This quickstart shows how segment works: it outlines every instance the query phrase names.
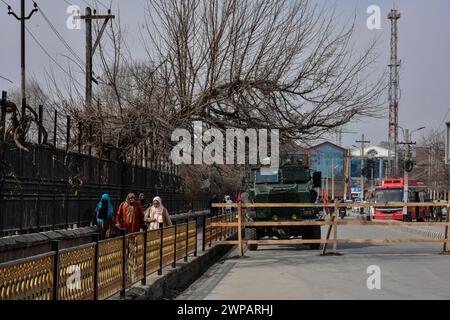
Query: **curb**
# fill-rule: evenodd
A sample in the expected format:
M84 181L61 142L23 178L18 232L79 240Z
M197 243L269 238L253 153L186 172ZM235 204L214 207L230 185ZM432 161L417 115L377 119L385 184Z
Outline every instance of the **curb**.
M424 229L416 227L408 226L401 226L400 229L404 230L404 231L418 235L419 235L434 239L444 239L445 237L444 233L442 232L431 230Z

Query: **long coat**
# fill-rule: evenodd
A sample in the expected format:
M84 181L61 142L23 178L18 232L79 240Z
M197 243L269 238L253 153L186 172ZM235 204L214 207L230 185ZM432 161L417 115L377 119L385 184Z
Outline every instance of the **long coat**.
M116 220L116 225L120 225L120 228L126 229L126 232L129 233L139 232L141 227L144 223L144 219L143 210L139 202L135 202L134 207L134 215L131 224L126 213L127 207L128 206L127 202L123 202L118 209Z

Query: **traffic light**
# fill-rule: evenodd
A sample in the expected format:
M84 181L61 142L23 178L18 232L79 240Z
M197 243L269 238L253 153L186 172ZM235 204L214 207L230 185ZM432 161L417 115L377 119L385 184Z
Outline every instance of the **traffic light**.
M413 161L411 160L406 160L404 163L404 170L409 173L412 172L414 165Z

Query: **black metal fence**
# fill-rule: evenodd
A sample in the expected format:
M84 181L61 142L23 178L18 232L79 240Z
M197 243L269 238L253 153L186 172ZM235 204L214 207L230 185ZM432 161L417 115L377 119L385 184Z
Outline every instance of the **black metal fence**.
M103 193L109 193L115 210L129 192L144 193L149 200L154 196L159 195L171 214L201 210L207 207L207 201L190 199L186 197L182 189L182 182L175 166L168 162L157 161L157 165L147 165L147 161L135 161L131 164L124 161L120 161L116 155L115 159L101 159L92 155L92 147L83 146L80 138L84 124L78 124L78 143L71 152L67 146L71 146L71 118L66 116L66 149L55 148L58 125L56 112L53 131L53 144L42 144L42 130L38 129L37 143L27 143L23 146L30 151L24 150L8 139L4 129L7 122L4 94L2 101L0 123L1 130L0 135L0 236L16 233L34 232L67 227L75 224L79 226L89 225L94 219L94 210ZM42 106L39 106L39 122L42 123ZM82 153L87 150L87 154Z

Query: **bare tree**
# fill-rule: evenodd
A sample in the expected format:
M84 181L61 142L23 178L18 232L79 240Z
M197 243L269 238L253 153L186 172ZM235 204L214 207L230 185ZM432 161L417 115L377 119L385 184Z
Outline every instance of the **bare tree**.
M335 12L306 0L148 0L146 8L146 21L142 39L148 58L137 62L126 44L126 31L118 18L108 27L108 38L101 42L96 58L98 85L94 94L95 105L91 110L85 110L80 89L73 81L68 81L63 90L50 69L48 73L53 93L50 99L56 108L67 110L87 127L92 126L94 130L94 150L103 155L113 148L121 148L129 162L144 157L152 163L167 161L171 147L170 135L175 128L191 128L192 121L199 120L207 126L224 130L228 128L260 128L279 129L283 143L301 142L305 144L323 136L331 129L338 128L360 117L381 117L383 113L381 97L386 87L384 72L374 76L372 67L377 57L376 42L371 42L363 52L356 52L353 45L354 23L346 24L337 18ZM231 176L238 180L239 174L219 166L213 166L210 176ZM182 170L194 180L204 168L194 167ZM211 189L227 182L214 178Z
M423 136L420 144L417 149L417 154L418 158L416 164L416 168L413 172L413 177L425 182L430 189L440 193L447 193L450 185L450 172L448 167L445 163L445 131L436 129L438 130L431 130Z
M243 128L280 128L283 138L306 140L318 138L330 129L341 126L359 117L368 116L380 116L380 96L385 88L383 76L371 83L371 68L376 56L374 41L361 55L355 55L351 41L355 25L340 28L334 13L307 1L263 0L257 1L243 0L158 0L148 2L147 34L154 50L149 50L149 59L165 65L157 71L166 82L171 84L170 94L173 111L172 123L176 126L188 126L192 120L199 120L218 128L236 127Z

